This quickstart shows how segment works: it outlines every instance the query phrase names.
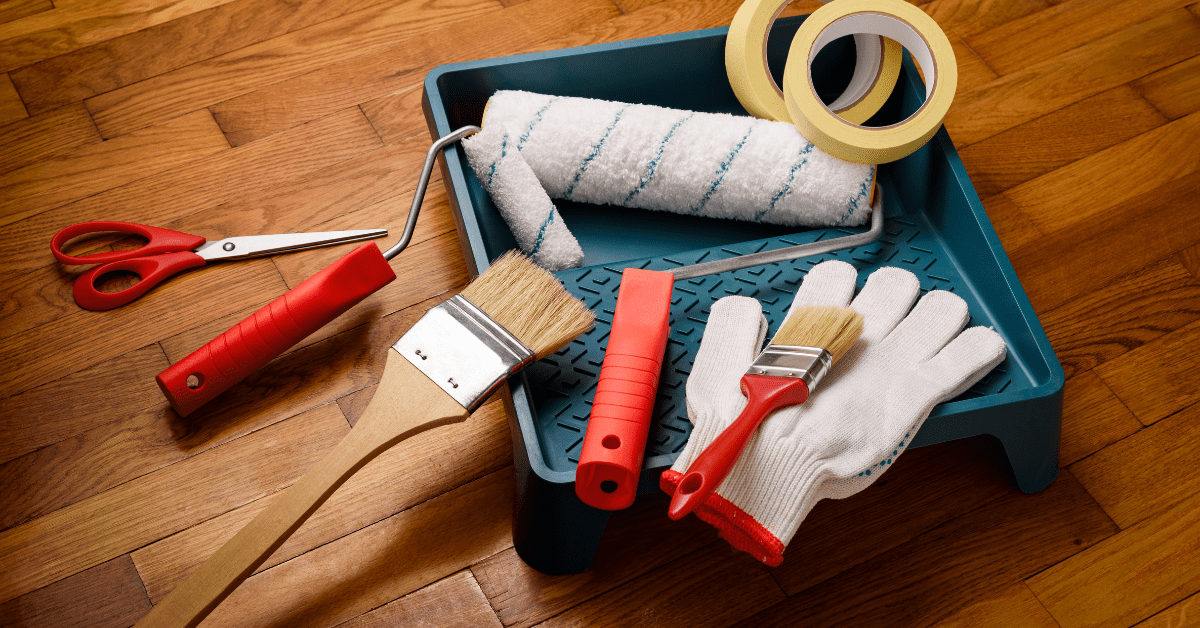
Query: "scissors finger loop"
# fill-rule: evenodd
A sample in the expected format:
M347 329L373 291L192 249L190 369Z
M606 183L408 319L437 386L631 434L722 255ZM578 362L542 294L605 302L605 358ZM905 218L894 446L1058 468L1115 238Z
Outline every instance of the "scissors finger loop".
M154 227L137 223L114 221L90 221L71 225L61 230L52 238L51 245L53 254L61 263L74 265L103 263L171 252L189 251L205 243L205 238L172 230ZM113 232L138 235L146 238L149 242L144 246L131 250L106 252L80 256L67 255L62 250L64 245L72 239L83 235L103 232Z
M77 304L86 309L98 311L112 309L131 302L168 277L186 269L202 266L206 263L203 258L189 251L185 251L153 256L119 260L93 268L79 277L74 284L73 295ZM95 285L100 276L117 271L130 271L138 275L140 280L137 284L119 291L108 293L99 291Z

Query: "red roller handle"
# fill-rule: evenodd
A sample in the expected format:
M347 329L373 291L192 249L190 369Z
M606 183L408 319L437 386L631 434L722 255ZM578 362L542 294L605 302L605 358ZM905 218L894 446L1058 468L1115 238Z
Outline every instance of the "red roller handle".
M803 379L747 374L741 378L741 390L748 399L748 403L736 420L723 430L700 454L691 464L678 483L668 510L669 518L677 520L699 507L711 493L717 489L732 469L749 439L765 417L775 410L788 406L800 404L807 400L810 391Z
M576 473L576 493L585 504L601 509L616 510L630 507L636 496L643 456L669 330L670 305L674 276L670 273L629 268L624 271L606 351Z
M159 374L156 379L164 394L181 416L185 416L224 391L395 278L395 274L374 242L364 244L287 292L202 347Z

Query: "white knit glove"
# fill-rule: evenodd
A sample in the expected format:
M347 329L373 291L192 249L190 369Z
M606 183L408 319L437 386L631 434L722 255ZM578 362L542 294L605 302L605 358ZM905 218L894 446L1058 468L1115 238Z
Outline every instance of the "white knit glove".
M864 331L858 342L818 385L807 403L782 409L769 416L747 444L731 473L695 514L719 529L727 541L773 567L781 562L783 550L814 505L822 498L845 498L867 488L897 459L937 403L954 397L970 387L1004 359L1007 348L999 335L989 328L976 327L962 331L969 318L965 301L948 291L931 291L911 308L919 293L918 279L906 270L888 267L874 272L851 304L857 271L846 262L830 261L815 266L805 277L792 305L850 305L864 316ZM758 301L744 297L727 297L714 304L686 389L689 416L694 426L689 441L671 469L664 472L659 483L669 494L701 451L736 418L747 402L739 387L740 379L760 349L766 325Z

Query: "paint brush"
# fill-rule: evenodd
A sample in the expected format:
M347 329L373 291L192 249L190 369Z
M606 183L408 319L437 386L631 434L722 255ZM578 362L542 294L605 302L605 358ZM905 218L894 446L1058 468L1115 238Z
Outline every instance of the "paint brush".
M373 458L401 441L435 427L461 422L511 375L532 362L553 353L593 326L593 314L584 304L567 292L558 280L521 255L512 253L501 257L461 293L431 309L389 349L384 372L374 397L351 432L320 462L247 525L145 616L137 627L191 627L199 623L247 577L255 571L337 488Z
M827 306L799 306L788 316L771 342L759 355L741 378L741 391L749 401L736 420L723 430L692 463L680 480L672 497L668 512L670 518L679 519L700 506L728 475L750 437L765 417L781 408L804 403L835 362L845 354L862 333L863 320L861 314L850 308Z

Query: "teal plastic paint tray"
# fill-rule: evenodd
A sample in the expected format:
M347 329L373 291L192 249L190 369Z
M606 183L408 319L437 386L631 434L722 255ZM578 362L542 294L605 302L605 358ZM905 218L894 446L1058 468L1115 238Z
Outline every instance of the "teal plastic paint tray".
M917 447L986 433L1001 439L1020 488L1030 493L1047 487L1057 475L1063 372L944 128L922 149L902 160L880 167L879 180L885 208L884 235L874 244L817 256L680 281L675 284L670 337L638 493L658 491L658 475L674 461L689 435L684 386L713 301L735 293L760 299L774 332L807 270L824 259L842 259L858 268L860 285L876 267L895 265L916 273L923 289L951 290L967 301L974 325L991 325L1008 342L1008 359L967 393L935 408L911 443ZM568 289L598 314L595 329L509 381L516 487L513 540L519 555L532 566L547 573L574 573L588 568L609 513L584 506L574 494L574 475L623 268L634 267L660 270L845 235L855 230L821 229L802 231L775 226L557 201L560 212L584 250L586 267L557 273ZM434 138L461 126L480 123L485 103L496 90L511 89L746 115L729 87L724 68L725 28L441 66L430 73L425 82L425 113ZM444 152L443 170L467 263L477 273L516 244L513 237L456 146ZM848 37L828 46L814 62L814 82L827 101L838 95L854 69L854 44ZM894 123L919 108L925 89L908 58L893 96L869 124ZM775 25L767 51L773 67L781 70L790 40L802 18L786 18Z

